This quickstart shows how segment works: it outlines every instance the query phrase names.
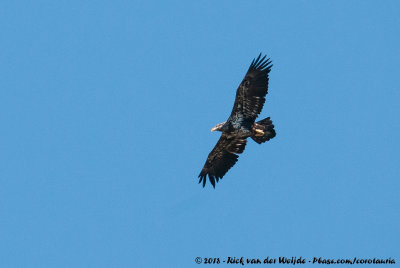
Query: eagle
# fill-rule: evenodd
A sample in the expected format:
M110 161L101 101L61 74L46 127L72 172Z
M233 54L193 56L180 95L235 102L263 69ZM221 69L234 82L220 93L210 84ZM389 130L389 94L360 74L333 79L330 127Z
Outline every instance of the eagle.
M199 183L203 183L204 188L208 177L211 183L214 188L219 179L222 179L229 169L234 166L238 159L238 154L243 153L247 142L247 138L251 137L256 143L261 144L273 138L276 134L272 120L268 117L259 121L255 121L261 112L265 102L265 97L268 92L269 74L273 65L270 59L260 53L258 57L253 60L244 78L237 89L234 105L231 113L227 121L216 125L211 131L221 131L222 135L214 148L209 154L205 164L199 175Z

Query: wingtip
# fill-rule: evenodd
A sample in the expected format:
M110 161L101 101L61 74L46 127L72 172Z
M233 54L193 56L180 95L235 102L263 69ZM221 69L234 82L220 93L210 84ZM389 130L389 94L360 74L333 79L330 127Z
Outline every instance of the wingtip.
M218 183L220 178L218 176L214 176L209 174L208 175L210 182L214 189L216 188L216 183ZM207 178L207 174L202 174L202 173L198 176L199 180L198 184L201 184L201 182L204 189L206 184Z
M255 58L254 58L250 65L249 70L257 70L270 72L271 68L273 65L271 64L272 62L270 58L267 58L267 55L262 56L262 53L261 53Z
M203 174L201 172L199 176L198 175L199 179L199 183L198 181L199 184L203 182L203 189L205 187L206 179L205 179Z
M209 174L209 178L211 183L214 188L215 188L215 180L214 176Z

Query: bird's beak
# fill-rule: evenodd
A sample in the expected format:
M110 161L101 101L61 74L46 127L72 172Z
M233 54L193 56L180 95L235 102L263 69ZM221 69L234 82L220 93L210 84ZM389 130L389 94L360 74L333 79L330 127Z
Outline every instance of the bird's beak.
M213 132L217 130L217 127L215 127L211 129L211 132Z

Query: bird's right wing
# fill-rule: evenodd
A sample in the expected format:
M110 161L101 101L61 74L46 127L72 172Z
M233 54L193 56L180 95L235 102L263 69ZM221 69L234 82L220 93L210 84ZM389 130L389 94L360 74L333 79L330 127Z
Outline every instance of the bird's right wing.
M203 187L205 186L208 175L210 181L215 189L215 181L219 181L227 172L232 166L234 166L238 159L238 155L244 151L248 139L233 137L229 137L224 134L223 133L218 142L214 148L209 155L205 164L199 176L199 183L203 182Z

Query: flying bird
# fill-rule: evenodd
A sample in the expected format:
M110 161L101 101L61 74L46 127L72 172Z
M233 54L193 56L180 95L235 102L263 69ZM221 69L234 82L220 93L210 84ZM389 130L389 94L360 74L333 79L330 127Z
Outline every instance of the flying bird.
M209 155L203 168L198 177L200 178L199 183L203 183L204 188L207 180L207 175L213 187L218 182L237 161L239 156L244 150L249 137L259 144L266 142L276 136L273 123L269 117L259 121L255 122L263 107L265 102L265 97L268 92L269 75L272 66L270 58L262 57L261 52L258 57L252 61L250 66L243 80L238 87L232 113L226 121L215 126L211 131L221 131L222 135L214 148Z

